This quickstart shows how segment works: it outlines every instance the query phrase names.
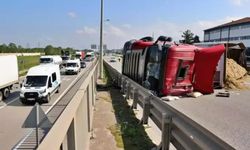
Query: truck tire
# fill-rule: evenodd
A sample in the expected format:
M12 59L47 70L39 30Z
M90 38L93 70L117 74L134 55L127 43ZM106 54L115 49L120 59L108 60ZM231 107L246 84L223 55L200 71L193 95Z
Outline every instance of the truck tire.
M27 104L27 101L24 99L20 99L21 103L25 105Z
M0 92L0 103L3 99L3 94L1 89Z
M4 88L3 91L3 98L5 99L9 97L10 93L10 89L7 87L8 88Z

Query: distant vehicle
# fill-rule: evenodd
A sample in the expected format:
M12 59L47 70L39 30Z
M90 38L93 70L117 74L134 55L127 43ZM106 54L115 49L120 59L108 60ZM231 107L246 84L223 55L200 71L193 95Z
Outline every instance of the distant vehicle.
M22 87L20 93L20 101L24 104L28 103L29 102L35 102L44 103L42 102L48 103L50 100L52 95L56 92L57 92L58 94L61 83L60 72L59 65L52 64L49 64L45 65L41 65L30 68L22 85Z
M84 60L85 56L85 52L83 51L76 51L76 58L81 59L79 60Z
M40 64L54 64L61 65L62 63L62 58L58 55L59 56L55 55L44 55L46 56L41 56L40 59Z
M64 55L65 56L61 56L62 60L62 66L65 67L68 60L70 60L70 56Z
M0 56L0 66L1 70L0 77L0 101L9 97L11 88L12 88L13 84L17 83L18 81L18 68L17 57L14 55L8 55L6 56Z
M90 62L88 61L93 61L95 57L95 53L93 52L87 52L84 60Z
M86 63L83 61L79 62L81 63L81 68L85 68L86 67Z
M80 60L78 59L74 59L76 60L68 60L66 64L65 71L66 74L78 74L80 71L81 67Z
M63 62L64 61L70 60L70 56L61 56Z

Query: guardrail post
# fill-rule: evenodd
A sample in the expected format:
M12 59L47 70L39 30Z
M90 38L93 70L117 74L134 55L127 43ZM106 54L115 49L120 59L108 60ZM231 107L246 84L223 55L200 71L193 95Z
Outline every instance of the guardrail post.
M120 89L121 85L121 77L122 79L121 75L118 75L117 87L118 86Z
M126 80L125 78L122 78L122 87L121 91L124 95L125 92Z
M161 147L162 145L161 150L169 150L170 144L171 133L171 129L172 117L171 118L168 114L167 116L167 113L163 113L162 116L162 132Z
M151 95L144 100L143 109L142 124L148 124L148 120L150 113L150 107L151 107L150 103Z
M117 74L117 84L116 82L118 88L119 86L120 88L120 76L121 75Z
M127 83L127 87L126 96L126 100L130 99L130 95L131 85L130 83Z
M136 87L133 94L133 102L132 107L133 109L137 109L138 99L138 94L139 96L138 90Z

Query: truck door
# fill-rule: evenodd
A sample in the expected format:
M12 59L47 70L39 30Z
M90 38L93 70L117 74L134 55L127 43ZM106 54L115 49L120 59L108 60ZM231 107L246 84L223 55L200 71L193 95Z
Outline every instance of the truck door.
M50 94L53 90L53 85L51 79L51 77L49 77L48 83L47 87L48 86L47 88Z
M59 84L58 81L57 76L55 71L53 74L52 72L52 85L53 91L57 88Z

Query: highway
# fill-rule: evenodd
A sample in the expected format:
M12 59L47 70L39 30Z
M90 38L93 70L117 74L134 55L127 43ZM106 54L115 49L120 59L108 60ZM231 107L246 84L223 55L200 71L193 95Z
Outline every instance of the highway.
M229 91L231 97L216 97L216 94L220 91L225 91L223 90L215 90L214 94L206 95L196 98L184 97L174 101L165 102L170 105L180 112L184 114L223 140L236 149L249 149L250 145L250 112L250 102L249 104L250 90L245 90L237 91L233 90ZM118 61L114 62L110 62L110 56L103 57L109 64L120 72L121 72L121 62Z
M11 92L11 96L7 99L1 102L0 103L0 116L1 120L0 127L0 149L2 150L13 149L20 140L26 136L31 130L26 128L22 128L23 123L33 107L33 105L23 105L19 100L19 93L20 89L18 84L16 84ZM51 96L51 100L49 103L45 103L41 105L42 109L47 113L60 98L61 95L66 92L68 88L69 88L73 81L77 79L77 76L79 76L85 72L90 66L91 62L87 63L87 67L82 69L80 74L76 75L62 75L61 78L62 82L61 85L60 92L55 94Z

